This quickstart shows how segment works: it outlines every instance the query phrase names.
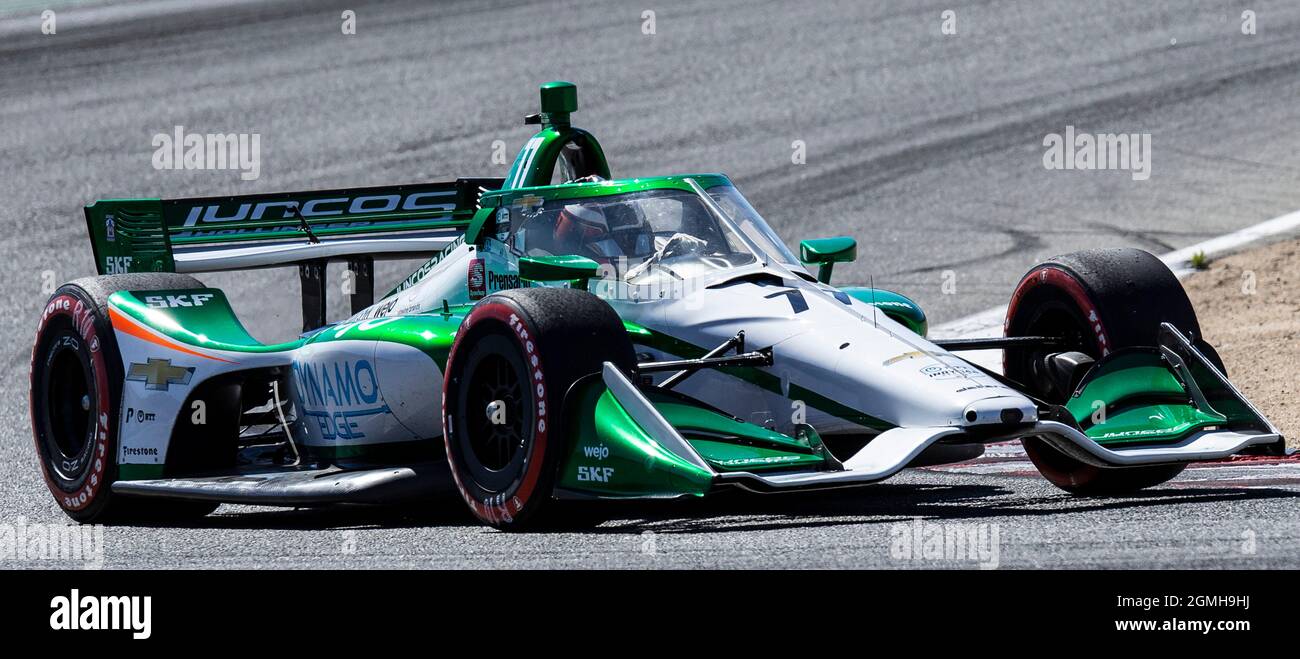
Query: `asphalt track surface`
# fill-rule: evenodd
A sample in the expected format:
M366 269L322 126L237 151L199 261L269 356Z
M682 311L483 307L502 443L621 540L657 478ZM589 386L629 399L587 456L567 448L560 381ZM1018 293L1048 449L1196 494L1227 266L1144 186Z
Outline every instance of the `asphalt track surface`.
M1240 3L1015 1L617 3L347 3L155 3L60 10L57 35L41 35L33 2L1 7L0 88L0 320L4 365L0 392L0 524L63 521L37 473L26 403L28 359L46 270L60 281L94 273L80 206L96 197L175 197L409 182L463 175L504 175L491 158L494 139L506 142L509 159L531 132L520 119L536 109L536 84L556 78L578 82L581 108L574 121L600 137L616 176L702 171L726 171L787 240L851 233L860 239L858 262L837 272L840 282L873 282L915 296L936 324L1004 302L1018 277L1040 257L1091 246L1133 245L1161 253L1300 208L1300 4L1286 0L1255 1L1258 34L1241 35ZM227 506L196 526L108 528L106 565L113 567L974 567L975 561L899 559L890 544L914 524L988 524L999 533L999 567L1300 567L1300 490L1294 478L1187 480L1131 498L1077 500L1024 473L913 470L866 490L779 497L731 497L685 505L623 506L595 532L521 535L499 533L472 523L456 501L413 509L282 510ZM150 138L177 125L199 132L258 132L262 137L262 177L246 183L231 171L155 171ZM1136 183L1128 172L1047 171L1042 138L1069 125L1086 132L1152 134L1152 177ZM254 335L269 340L292 335L297 321L296 278L290 270L204 277L227 290ZM958 35L940 34L942 10L956 10ZM357 11L357 34L341 35L340 11ZM655 10L655 35L641 34L645 9ZM806 144L807 164L791 163L794 141ZM397 265L380 269L381 282L398 278ZM944 294L944 271L955 277L955 292Z

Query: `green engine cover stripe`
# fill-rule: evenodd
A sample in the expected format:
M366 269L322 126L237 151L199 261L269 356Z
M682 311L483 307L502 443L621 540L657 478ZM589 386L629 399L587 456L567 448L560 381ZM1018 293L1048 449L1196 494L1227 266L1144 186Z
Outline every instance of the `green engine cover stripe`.
M223 293L218 289L192 289L176 291L151 291L138 295L120 290L109 297L110 304L123 313L183 344L215 350L250 353L265 353L289 351L308 344L345 340L370 340L403 344L416 348L428 355L443 369L457 330L471 306L463 305L449 308L447 313L438 312L411 316L395 316L329 326L307 337L277 344L264 345L256 341L239 322ZM143 297L191 296L185 300L192 300L193 294L212 295L200 306L161 308L150 307Z
M197 347L237 352L261 353L276 352L294 349L304 342L300 339L283 343L267 345L261 344L251 337L232 311L224 294L218 289L189 289L170 291L149 291L138 294L121 290L110 295L109 302L113 308L179 342ZM192 300L195 294L213 296L200 306L161 308L151 307L143 298L157 296L166 300L168 296L190 296L184 299Z
M312 344L348 340L373 340L407 345L418 349L434 359L440 369L445 370L447 359L457 331L470 307L465 305L449 308L449 313L436 313L406 316L393 316L367 321L329 326L309 337L305 343Z

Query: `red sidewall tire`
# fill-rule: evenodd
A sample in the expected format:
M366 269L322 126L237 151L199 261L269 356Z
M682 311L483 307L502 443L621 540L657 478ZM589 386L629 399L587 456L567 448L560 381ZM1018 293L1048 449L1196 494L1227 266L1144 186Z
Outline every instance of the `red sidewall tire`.
M443 389L443 430L448 460L457 489L476 517L492 525L510 524L537 505L535 498L550 497L549 487L543 487L549 463L547 451L552 424L547 411L554 409L548 401L552 398L536 338L540 335L528 318L515 304L503 298L489 298L478 304L466 318L448 357ZM457 454L451 417L447 413L449 400L454 401L458 393L457 370L476 338L491 330L511 337L523 358L531 380L531 437L526 450L524 471L510 486L499 492L490 492L478 486L462 470L463 466Z
M99 312L98 306L75 287L65 286L53 295L42 312L31 357L29 405L35 445L43 477L57 503L73 518L82 521L94 518L104 509L110 496L110 486L116 475L116 427L118 398L111 384L120 380L114 367L120 364L111 327ZM91 420L94 430L86 460L86 469L71 480L61 477L49 462L55 458L50 453L50 424L47 419L52 412L48 401L44 400L49 387L49 361L54 353L52 342L67 335L66 329L71 329L71 337L80 344L76 349L86 356L94 390L88 393L93 412Z
M579 508L555 499L555 486L569 451L568 429L582 426L566 423L565 396L580 379L599 373L609 363L633 378L636 370L636 353L621 318L608 303L582 289L535 287L497 292L478 303L462 323L446 363L443 391L443 430L450 469L461 495L477 518L503 530L569 527L589 523L594 517L574 514ZM498 429L490 416L508 409Z
M1170 322L1199 338L1200 329L1193 309L1175 276L1155 257L1139 250L1121 249L1074 253L1037 266L1021 279L1009 302L1004 330L1007 336L1036 334L1034 311L1053 304L1058 311L1068 307L1068 314L1080 324L1077 348L1098 359L1122 348L1154 344L1160 322ZM1082 462L1060 452L1036 436L1021 439L1027 455L1042 475L1059 488L1077 494L1114 494L1128 492L1165 482L1180 473L1186 465L1179 464L1124 468L1102 468ZM1029 363L1036 355L1015 350L1004 351L1004 373L1028 386L1031 380Z
M1062 293L1072 301L1084 320L1091 325L1091 335L1094 340L1096 356L1107 356L1111 350L1107 331L1096 304L1083 286L1072 274L1057 266L1045 265L1034 269L1023 278L1011 296L1007 312L1007 319L1004 325L1004 333L1013 332L1011 319L1016 318L1024 301L1032 293L1049 286ZM1004 351L1004 360L1010 358L1010 351ZM1004 372L1011 366L1004 361Z
M173 273L136 273L81 278L62 285L47 302L40 318L30 364L29 414L32 422L34 442L44 480L60 507L77 522L106 522L143 519L166 521L205 515L218 506L213 502L133 498L114 495L111 488L119 473L117 459L119 421L123 382L122 361L113 328L107 314L109 296L118 291L181 290L203 288L203 284L191 276ZM90 468L71 480L62 478L49 460L53 451L59 448L48 416L58 401L51 399L51 374L48 368L52 341L68 338L80 345L84 357L82 374L90 373L86 385L87 397L94 410ZM80 413L81 407L68 408L67 398L62 399L66 419Z
M1081 284L1069 273L1059 267L1047 265L1034 269L1023 278L1011 297L1008 307L1005 331L1011 332L1011 319L1016 317L1025 301L1034 292L1050 288L1071 300L1084 321L1091 325L1090 335L1094 342L1093 349L1086 352L1101 356L1109 354L1106 329L1095 304ZM1055 450L1038 437L1025 437L1021 441L1027 455L1043 477L1061 489L1074 492L1096 481L1102 472L1101 468L1078 461ZM1014 372L1011 351L1004 351L1004 372Z

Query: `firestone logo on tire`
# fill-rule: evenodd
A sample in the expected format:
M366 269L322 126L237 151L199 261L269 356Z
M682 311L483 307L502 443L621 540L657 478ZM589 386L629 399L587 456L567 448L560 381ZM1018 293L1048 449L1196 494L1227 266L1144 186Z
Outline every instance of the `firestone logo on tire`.
M62 502L65 508L72 510L77 510L87 505L93 498L100 484L100 476L104 470L107 450L108 414L100 414L98 419L96 433L96 444L93 449L93 467L83 486L75 493L64 497Z
M66 311L70 310L72 305L71 298L65 295L63 295L51 300L45 309L42 318L42 322L47 321L49 316L54 313L60 311Z
M529 366L532 370L532 377L535 383L537 399L537 432L546 433L546 408L544 380L539 358L536 352L534 343L530 338L528 332L516 314L511 314L509 318L509 325L523 342Z

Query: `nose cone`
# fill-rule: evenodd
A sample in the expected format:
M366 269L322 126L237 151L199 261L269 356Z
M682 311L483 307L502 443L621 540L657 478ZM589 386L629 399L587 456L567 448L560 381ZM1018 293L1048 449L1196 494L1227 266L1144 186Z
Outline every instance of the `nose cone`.
M1030 400L1023 396L996 396L977 400L967 405L963 413L963 420L967 426L990 425L995 424L1012 425L1037 422L1037 408Z
M823 413L814 425L821 431L836 433L862 432L864 428L968 426L1000 423L1005 409L1009 420L1018 411L1024 421L1032 420L1037 408L1027 398L894 321L874 307L847 296L836 296L806 282L777 283L745 280L702 290L685 302L668 300L632 303L612 300L623 316L650 327L664 327L666 333L695 346L713 347L744 329L749 348L772 346L776 362L763 370L774 377L765 386L774 399L761 403L771 409L773 422L781 428L788 414L779 411L794 400ZM740 396L737 386L701 373L685 384L683 390L743 418L750 418L749 399ZM975 421L967 421L967 412L974 410Z
M869 327L840 351L835 366L835 382L828 383L844 402L894 425L915 427L962 426L1001 422L1002 410L1013 410L1008 417L1018 414L1024 419L1032 419L1037 409L1028 399L954 356L918 337L903 342L887 335L876 335Z
M818 392L844 405L897 426L969 426L1026 422L1036 419L1036 406L1023 395L881 314L873 318L873 310L866 305L835 310L836 301L823 299L819 313L827 322L810 324L807 331L780 344L777 349L778 364L786 354L803 355L798 368L806 371ZM791 372L791 381L799 381L801 375Z

